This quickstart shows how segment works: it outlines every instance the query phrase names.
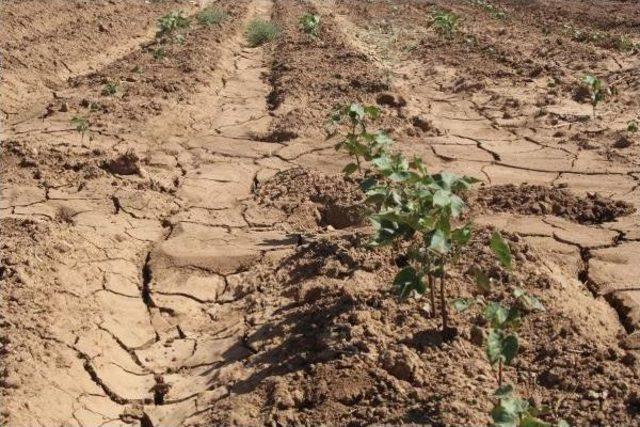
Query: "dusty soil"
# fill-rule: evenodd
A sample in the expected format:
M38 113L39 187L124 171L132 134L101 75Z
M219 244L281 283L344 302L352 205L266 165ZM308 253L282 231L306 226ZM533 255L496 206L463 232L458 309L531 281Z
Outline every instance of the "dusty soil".
M118 426L413 423L433 425L480 425L488 423L497 374L486 359L477 334L480 316L450 311L455 334L443 336L426 298L398 299L390 283L405 261L391 248L369 249L371 231L356 177L345 178L340 172L349 159L334 150L335 137L327 138L326 119L335 106L353 101L379 105L384 111L374 127L388 131L404 154L421 156L432 171L447 170L482 180L467 196L475 238L445 277L450 298L475 296L472 272L482 267L498 285L494 297L509 302L512 288L520 287L541 299L547 311L530 315L523 325L521 353L504 375L549 423L564 419L572 425L640 425L640 139L625 128L640 112L640 62L638 48L622 49L620 39L640 43L640 5L630 1L491 1L491 11L480 2L439 0L427 2L377 1L342 2L270 0L200 2L3 1L2 139L0 381L2 425ZM249 48L243 34L248 21L258 17L277 22L281 37L261 47ZM597 107L595 119L577 79L593 72L617 91ZM517 266L510 272L497 265L486 244L494 228L507 235ZM192 17L190 26L178 32L185 40L156 36L156 19L174 9ZM434 9L450 10L461 17L458 30L449 40L429 25ZM193 15L211 5L229 14L221 25L203 26ZM307 11L322 16L317 40L300 31L299 17ZM87 120L81 130L73 117Z

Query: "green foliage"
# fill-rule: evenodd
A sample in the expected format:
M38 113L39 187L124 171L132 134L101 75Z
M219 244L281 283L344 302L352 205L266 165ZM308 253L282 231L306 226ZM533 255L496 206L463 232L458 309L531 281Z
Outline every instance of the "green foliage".
M490 242L490 247L497 256L502 266L508 269L512 268L512 261L511 252L509 247L507 243L498 232L493 232Z
M461 247L467 244L472 236L469 225L459 225L455 223L465 209L465 203L459 195L477 180L469 177L460 177L447 172L430 174L420 158L407 159L402 155L388 152L393 140L384 132L368 132L368 122L379 117L380 111L376 106L365 106L355 103L337 109L332 118L332 124L347 123L349 130L344 139L337 144L335 148L344 150L356 160L345 167L344 172L348 175L358 171L363 177L361 187L366 197L366 204L371 208L370 219L375 231L371 242L373 246L387 245L403 239L410 242L405 255L409 262L396 276L394 283L401 297L407 297L413 292L424 294L427 290L427 283L430 293L432 310L435 311L436 280L440 280L440 301L443 331L447 330L447 311L445 281L447 265ZM363 161L368 162L365 170Z
M565 34L568 34L573 41L584 43L592 43L599 46L607 48L613 48L623 52L629 52L635 49L640 49L640 43L635 43L627 36L623 34L612 34L605 32L583 28L578 28L565 23L564 28Z
M109 83L106 83L102 90L102 95L109 96L115 95L117 93L118 87L116 83L112 82L107 82Z
M178 10L179 11L173 11L165 15L158 19L158 29L159 27L158 35L160 36L170 34L174 32L179 29L187 28L190 24L189 18L185 17L183 12Z
M357 172L374 231L371 241L372 247L402 242L394 246L404 251L402 258L407 260L406 264L395 276L393 284L401 298L408 298L412 293L423 294L429 292L432 315L436 310L436 284L440 282L439 301L443 332L447 331L446 269L460 254L463 247L470 242L472 230L468 224L460 225L460 217L467 207L460 195L477 180L444 172L431 174L420 158L406 159L403 155L389 152L393 141L385 132L369 132L369 124L381 115L379 107L351 103L336 110L329 121L334 126L345 125L348 129L343 139L335 145L336 150L344 150L356 160L344 168L344 174L351 175ZM490 363L498 368L498 381L497 402L491 413L495 426L514 426L519 427L546 426L529 406L528 402L515 396L512 385L503 385L503 365L510 365L517 357L519 344L517 332L526 313L545 310L541 302L521 289L515 289L510 300L514 304L506 305L490 300L493 281L481 271L476 271L476 282L480 295L475 298L457 298L451 304L456 311L463 312L479 306L486 327L485 352ZM489 244L503 268L512 269L512 256L509 246L499 233L493 232Z
M637 120L633 119L634 120L630 120L627 124L627 131L631 133L637 133L639 128L639 125Z
M89 123L87 119L83 117L79 116L74 116L70 121L70 122L74 127L77 132L81 134L81 139L83 139L85 134L89 129Z
M300 25L302 30L307 34L317 39L320 26L320 16L308 13L305 13L300 19Z
M334 112L331 118L331 123L335 126L343 122L347 121L350 128L344 139L335 146L335 150L345 149L357 162L348 164L343 170L345 174L349 175L357 171L362 173L361 164L362 159L371 161L380 157L392 142L386 133L381 132L375 133L371 133L367 132L367 122L378 118L380 114L380 109L374 106L363 107L362 105L355 103L340 108Z
M457 31L459 21L459 17L455 13L439 10L441 11L437 11L433 14L432 23L438 33L446 38L450 39L454 36Z
M164 48L164 47L159 47L155 49L154 48L153 55L154 59L159 61L166 57L166 52Z
M215 7L210 7L212 8L207 8L199 12L196 16L197 19L200 24L206 26L221 25L227 18L228 20L229 14L225 10Z
M278 38L280 31L279 27L272 22L261 19L253 19L248 25L245 33L250 47L256 47L272 41Z
M499 7L492 4L486 0L467 0L472 4L482 7L486 12L490 13L493 18L503 20L507 18L507 14L506 11Z
M596 118L596 108L598 104L612 94L610 88L606 87L602 80L592 75L586 75L581 79L582 83L586 86L589 91L592 106L593 110L593 117Z

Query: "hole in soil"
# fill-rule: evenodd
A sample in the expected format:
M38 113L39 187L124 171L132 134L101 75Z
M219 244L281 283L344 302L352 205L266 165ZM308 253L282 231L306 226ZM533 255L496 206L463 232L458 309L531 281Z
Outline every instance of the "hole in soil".
M518 186L511 184L494 186L481 189L477 194L474 203L496 212L509 212L533 215L555 215L582 224L597 224L612 221L621 216L629 215L635 211L634 207L626 202L605 197L598 194L590 194L585 197L579 197L567 190L559 188L524 184Z
M298 134L294 132L285 130L274 130L267 134L262 136L258 136L258 140L264 142L280 143L292 140L298 137Z
M259 201L262 205L279 208L291 217L296 217L298 222L317 225L323 227L330 226L336 229L340 229L363 224L364 214L362 207L362 193L355 183L341 175L327 175L301 169L292 169L277 174L269 181L258 188L256 194Z

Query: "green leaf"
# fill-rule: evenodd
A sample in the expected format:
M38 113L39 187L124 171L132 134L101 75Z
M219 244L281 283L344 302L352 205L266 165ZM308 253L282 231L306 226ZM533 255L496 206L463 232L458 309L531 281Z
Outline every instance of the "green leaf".
M437 190L433 195L433 204L436 206L444 207L449 205L451 202L451 193L450 191L442 190Z
M385 155L385 156L378 157L372 160L371 162L378 170L382 172L391 171L392 167L391 159Z
M465 202L458 196L454 194L452 194L450 198L450 203L449 203L452 216L455 218L457 217L464 211L465 207Z
M401 171L397 172L394 172L389 175L388 178L393 181L398 182L403 182L407 180L410 176L411 175L407 172Z
M497 256L502 266L510 270L512 266L512 257L510 249L507 243L498 232L493 232L490 242L490 247Z
M378 118L380 116L381 112L380 108L379 108L375 106L365 106L363 110L363 114L365 114L374 120Z
M421 294L425 292L425 287L421 275L419 275L413 267L408 266L399 271L394 280L394 284L398 291L401 298L406 298L410 293L413 290Z
M551 427L551 424L543 421L531 415L526 414L522 419L521 419L518 427Z
M491 324L492 328L503 329L510 327L517 328L521 322L520 312L514 306L508 309L495 302L491 302L485 307L484 316Z
M528 402L522 399L515 397L509 397L498 400L500 401L493 409L491 413L494 423L491 425L502 427L519 427L520 420L521 416L527 412L529 408Z
M508 310L497 302L490 302L485 308L484 313L484 317L491 323L492 327L501 327L506 321L508 317Z
M383 146L388 146L394 143L393 142L393 141L386 132L380 132L375 135L375 141L378 145Z
M378 182L377 181L374 177L369 177L364 180L360 183L360 187L362 191L366 194L367 193L377 186Z
M496 364L501 360L507 365L511 363L516 356L518 351L518 342L517 337L513 334L506 335L502 330L496 329L491 329L487 337L486 344L486 353L489 360L492 365Z
M453 230L451 234L451 240L459 245L466 245L472 237L471 229L467 224L467 226Z
M464 312L470 308L475 302L473 299L457 298L459 299L454 300L452 304L452 306L456 311L461 313Z
M357 164L353 163L350 163L344 167L343 172L344 173L347 175L351 175L352 174L358 170L358 168Z
M564 419L560 419L562 420L559 420L556 426L559 427L570 427L570 424L566 421Z
M440 229L437 229L431 236L430 240L429 249L433 251L442 254L447 254L450 250L450 243L447 238L446 234Z
M348 112L349 116L353 119L352 120L360 121L364 118L365 112L364 108L360 104L356 103L352 103L349 107Z

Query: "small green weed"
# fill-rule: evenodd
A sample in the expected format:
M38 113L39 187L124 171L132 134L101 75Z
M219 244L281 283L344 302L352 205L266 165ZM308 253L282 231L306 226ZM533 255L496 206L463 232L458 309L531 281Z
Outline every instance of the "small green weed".
M252 47L256 47L275 40L280 35L280 30L278 26L272 22L261 19L253 19L248 25L246 29L246 37L250 46Z
M102 90L102 95L107 96L112 96L116 94L118 90L118 86L116 83L112 82L107 82L109 83L106 83Z
M459 17L452 12L442 11L438 11L434 13L432 23L438 33L446 38L450 39L454 36L458 29Z
M158 25L159 29L158 34L160 36L173 33L178 29L187 28L190 24L189 18L185 17L183 11L174 11L158 19Z
M493 18L502 20L506 19L508 15L507 15L506 11L499 7L492 4L485 0L467 0L472 4L482 7L486 12L490 13Z
M158 61L159 61L166 57L166 50L163 48L165 47L159 47L155 49L154 48L153 55L154 59Z
M307 34L317 39L320 26L320 16L308 13L305 13L300 19L300 25L302 30Z
M74 116L70 121L70 122L74 127L77 132L81 134L81 140L83 140L85 134L89 129L89 123L87 119L83 117L79 116Z
M639 128L639 124L637 120L633 119L634 120L630 120L627 124L627 131L634 134L638 132Z
M225 10L218 8L214 7L205 9L197 14L196 17L198 21L201 25L208 26L219 25L223 23L227 18L228 20L229 14Z
M602 80L592 75L585 75L580 81L586 86L589 91L592 106L593 110L593 117L596 118L596 108L599 103L612 94L610 88L606 87Z

